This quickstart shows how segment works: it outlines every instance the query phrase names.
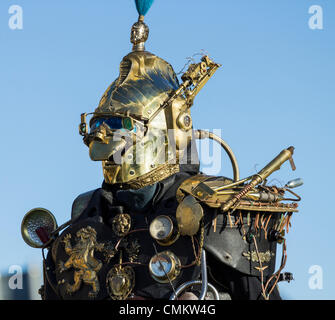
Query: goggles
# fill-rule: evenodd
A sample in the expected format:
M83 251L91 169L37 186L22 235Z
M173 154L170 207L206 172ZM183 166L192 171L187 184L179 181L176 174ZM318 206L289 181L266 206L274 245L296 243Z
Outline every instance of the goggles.
M129 117L115 116L111 116L107 114L88 113L90 114L82 113L81 116L81 122L79 126L79 131L80 135L85 136L89 135L86 119L88 115L94 115L92 119L89 122L90 134L98 128L103 124L107 125L111 130L116 130L133 133L133 134L138 135L142 137L145 133L145 124L128 116Z
M97 118L93 118L90 122L90 130L91 132L95 130L99 127L104 123L112 130L126 130L130 132L132 132L136 134L139 129L140 131L139 124L139 123L128 117L123 118L121 117L101 117Z

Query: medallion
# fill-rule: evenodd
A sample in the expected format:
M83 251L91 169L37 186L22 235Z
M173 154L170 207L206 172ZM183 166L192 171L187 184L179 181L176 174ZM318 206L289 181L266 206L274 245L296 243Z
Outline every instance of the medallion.
M114 232L117 236L121 237L125 235L130 231L131 227L131 219L130 215L122 213L123 214L119 214L113 218L112 223L112 228Z
M108 293L110 297L114 300L125 300L129 296L133 289L135 284L135 273L132 267L128 266L122 267L122 265L118 265L110 269L107 275L106 280L106 284Z

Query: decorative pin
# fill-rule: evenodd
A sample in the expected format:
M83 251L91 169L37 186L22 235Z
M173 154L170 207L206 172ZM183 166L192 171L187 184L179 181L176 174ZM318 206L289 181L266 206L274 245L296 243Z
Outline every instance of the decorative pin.
M133 43L133 51L145 51L145 45L144 45L148 38L149 34L149 30L148 26L144 23L144 17L149 10L152 5L154 1L155 0L135 0L136 7L139 14L139 17L137 22L132 26L131 33L131 43Z
M122 267L122 250L120 253L120 261L119 265L117 265L110 269L106 277L107 290L110 297L114 300L125 300L129 296L133 289L135 284L135 274L134 270L130 266Z
M130 215L122 213L123 214L119 214L113 218L112 223L112 228L114 232L117 236L121 237L125 235L130 231L131 227L131 219Z
M259 252L258 255L256 251L252 251L244 252L241 254L248 260L254 262L259 262L259 257L262 263L271 261L272 257L274 257L274 253L273 253L268 250L269 251L263 252Z

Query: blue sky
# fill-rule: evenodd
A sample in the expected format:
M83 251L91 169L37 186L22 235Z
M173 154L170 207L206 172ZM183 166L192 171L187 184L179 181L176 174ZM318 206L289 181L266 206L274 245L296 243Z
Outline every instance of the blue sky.
M291 145L296 147L295 158L297 172L292 172L288 164L272 176L282 183L297 177L303 177L305 185L295 190L303 197L299 213L294 216L291 230L287 238L288 250L287 271L293 272L296 281L280 285L284 296L291 299L335 299L333 288L335 284L333 272L335 266L333 230L335 223L333 204L333 186L335 79L335 3L331 0L246 0L168 1L156 0L145 19L151 30L146 49L170 62L177 72L185 65L186 58L205 49L216 62L224 64L196 98L192 113L195 128L212 129L222 128L222 136L230 145L238 160L242 178L255 173L255 167L261 168L283 149ZM106 88L117 77L120 60L132 49L129 39L131 25L138 19L133 0L114 1L100 0L83 1L1 0L0 5L0 99L2 136L0 165L0 211L2 219L0 237L0 270L6 274L9 265L23 265L30 261L41 262L41 252L25 245L20 235L20 223L25 212L35 207L45 207L52 211L61 225L69 218L73 200L78 194L100 187L102 180L101 164L90 161L87 149L77 131L81 113L93 111ZM8 25L10 6L15 4L23 7L23 30L11 30ZM311 14L307 11L312 4L323 7L323 30L310 30L308 23ZM311 276L308 272L312 265L321 265L323 272L323 290L311 290L308 285ZM223 158L222 170L218 174L232 176L229 159Z

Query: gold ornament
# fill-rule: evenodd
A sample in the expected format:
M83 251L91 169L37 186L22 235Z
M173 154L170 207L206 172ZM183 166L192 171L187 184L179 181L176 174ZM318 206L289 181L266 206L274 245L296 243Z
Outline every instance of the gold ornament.
M100 289L98 275L103 263L94 257L94 250L101 251L104 249L104 244L98 243L96 239L96 231L91 227L89 227L80 229L76 234L76 238L79 239L73 248L70 241L71 237L71 234L67 234L62 241L65 247L65 252L69 255L69 259L65 263L61 261L58 266L59 273L61 273L71 268L75 268L74 275L74 284L66 283L66 293L71 294L79 290L82 284L83 283L92 287L92 291L89 293L89 297L96 297Z
M117 236L121 237L125 235L130 231L131 225L131 219L130 215L121 213L123 214L119 214L113 218L112 223L112 228L114 232Z

